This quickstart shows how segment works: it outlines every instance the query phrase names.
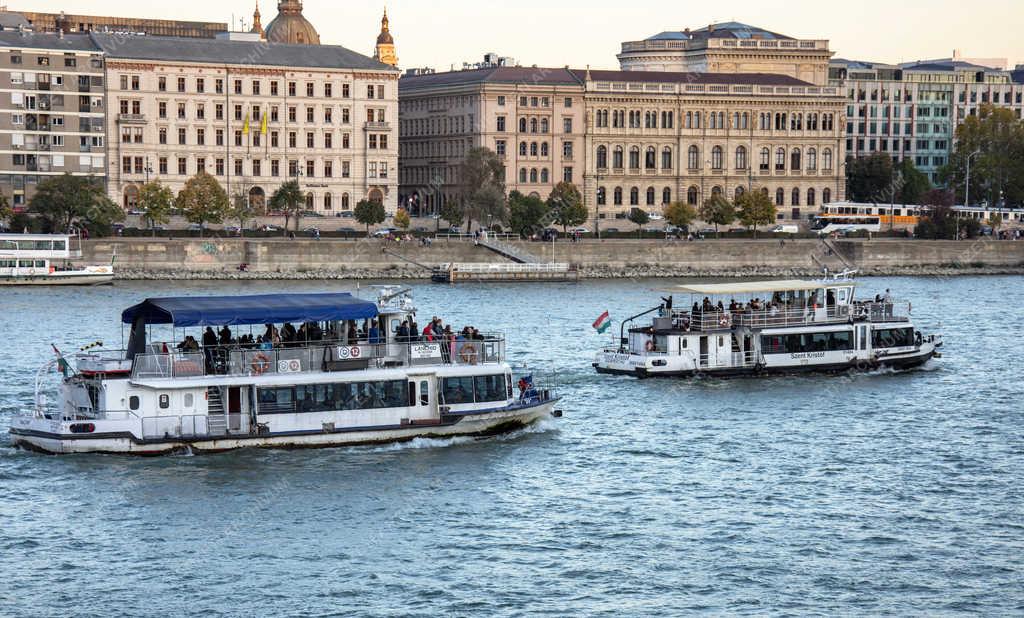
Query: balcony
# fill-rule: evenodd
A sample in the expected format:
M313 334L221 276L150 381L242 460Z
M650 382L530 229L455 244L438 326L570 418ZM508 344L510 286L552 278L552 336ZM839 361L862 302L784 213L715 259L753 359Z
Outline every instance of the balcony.
M145 114L125 114L123 113L118 115L118 124L146 124L146 119Z
M364 125L364 131L389 132L391 131L391 127L390 123L386 122L365 122Z

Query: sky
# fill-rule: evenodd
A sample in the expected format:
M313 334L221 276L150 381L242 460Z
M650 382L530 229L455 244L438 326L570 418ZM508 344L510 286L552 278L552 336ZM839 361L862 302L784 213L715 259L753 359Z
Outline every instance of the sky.
M583 2L460 0L389 0L387 6L401 68L430 67L440 70L480 60L486 51L515 58L523 65L618 68L616 56L622 41L642 39L665 30L697 29L713 22L738 21L798 38L828 39L836 57L894 63L951 56L954 49L971 58L1007 58L1011 67L1024 63L1024 39L1019 28L1024 22L1024 0L854 0L849 2L736 0L721 2L684 3L678 0L642 0L632 3L621 0L590 0ZM251 21L254 0L175 0L173 12L163 3L140 3L123 0L14 0L8 9L226 22ZM350 2L334 0L305 0L304 13L319 31L323 43L341 45L371 56L385 2ZM276 13L276 0L262 0L262 24L267 25Z

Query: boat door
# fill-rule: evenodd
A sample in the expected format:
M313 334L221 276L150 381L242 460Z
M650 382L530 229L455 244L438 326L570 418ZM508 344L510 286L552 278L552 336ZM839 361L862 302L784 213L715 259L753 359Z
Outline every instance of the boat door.
M705 368L709 366L709 353L708 336L705 335L700 337L699 351L700 367Z
M439 419L437 387L438 381L436 376L431 373L426 375L412 375L408 376L409 398L409 420L424 420Z
M227 415L228 413L228 426L230 430L237 431L241 429L242 419L241 410L242 412L242 398L241 387L234 386L228 388Z

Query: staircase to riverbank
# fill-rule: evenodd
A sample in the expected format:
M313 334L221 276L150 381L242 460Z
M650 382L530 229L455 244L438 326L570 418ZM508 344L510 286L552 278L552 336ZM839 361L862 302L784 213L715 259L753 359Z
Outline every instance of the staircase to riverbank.
M836 246L832 240L825 238L816 246L810 255L811 259L819 269L830 273L834 273L857 269L856 265L850 260L846 258Z
M509 243L503 242L496 239L487 234L482 234L476 241L477 246L482 247L500 255L516 263L523 264L539 264L543 261L538 257Z

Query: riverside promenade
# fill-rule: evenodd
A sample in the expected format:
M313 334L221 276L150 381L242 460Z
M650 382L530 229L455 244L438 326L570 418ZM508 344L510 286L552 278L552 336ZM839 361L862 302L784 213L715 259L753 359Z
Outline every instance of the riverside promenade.
M826 268L833 271L856 267L864 275L951 275L1024 273L1024 242L982 238L965 241L880 240L729 240L680 241L676 240L600 240L512 243L544 263L566 263L578 270L581 278L801 276L820 274ZM118 238L84 241L82 263L104 263L116 252L116 269L120 279L429 279L433 268L451 262L490 264L508 262L507 258L474 244L471 240L435 240L427 247L417 242L397 243L373 239L348 240L264 239L175 239Z

